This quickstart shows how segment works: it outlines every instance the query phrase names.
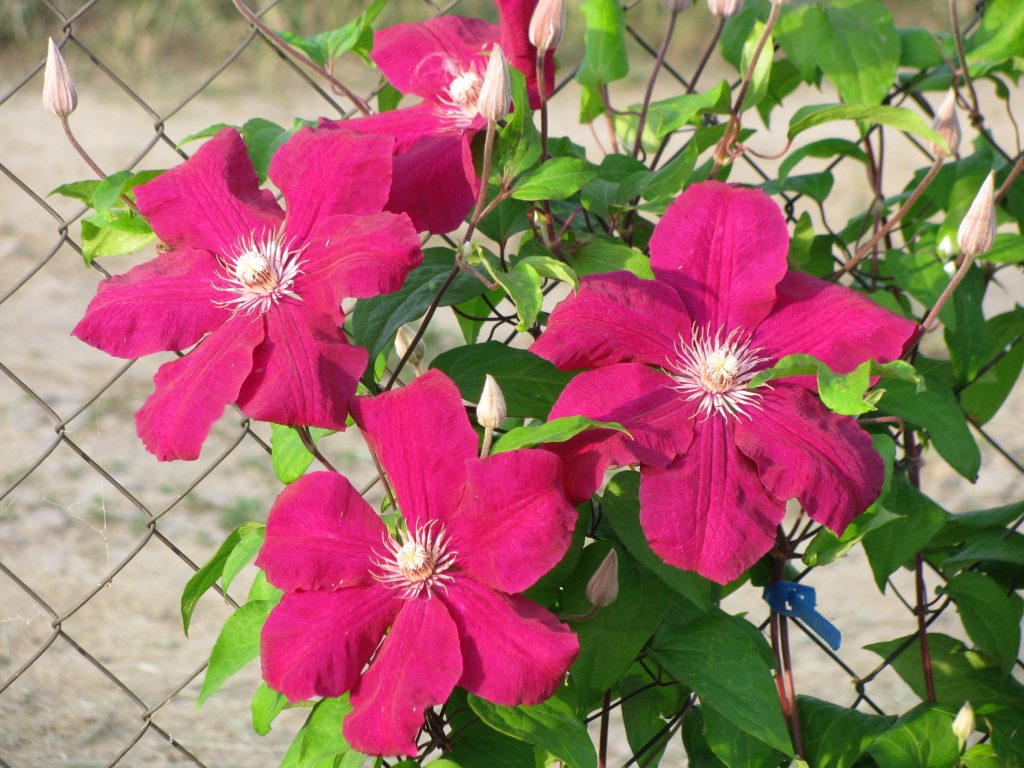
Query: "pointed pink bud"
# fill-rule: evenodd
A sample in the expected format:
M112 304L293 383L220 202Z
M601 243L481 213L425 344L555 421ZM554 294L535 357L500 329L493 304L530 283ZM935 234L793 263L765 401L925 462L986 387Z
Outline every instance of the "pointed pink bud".
M618 559L616 549L611 549L589 581L587 586L586 593L589 600L595 608L604 608L616 600L618 593Z
M948 146L948 151L937 144L933 143L931 147L933 152L938 156L949 154L955 155L958 150L961 138L961 130L956 108L956 95L954 90L950 89L935 115L931 128L943 138Z
M543 55L557 47L563 36L566 15L564 0L539 0L532 15L528 29L528 36L530 43L536 47L539 55Z
M500 45L495 44L491 52L486 71L480 91L477 106L480 115L490 122L496 122L504 118L509 112L512 102L511 86L507 60Z
M742 7L743 0L707 0L708 8L713 15L723 18L728 18L737 14Z
M990 172L986 178L960 225L957 234L957 242L962 255L966 258L973 258L986 251L991 247L996 235L994 172Z
M485 377L485 383L476 411L477 422L486 429L495 429L504 421L507 412L505 400L501 390L493 376L488 373Z
M43 97L44 108L49 112L63 119L72 113L77 105L77 96L75 87L66 63L54 41L50 38L48 44L48 51L44 74Z

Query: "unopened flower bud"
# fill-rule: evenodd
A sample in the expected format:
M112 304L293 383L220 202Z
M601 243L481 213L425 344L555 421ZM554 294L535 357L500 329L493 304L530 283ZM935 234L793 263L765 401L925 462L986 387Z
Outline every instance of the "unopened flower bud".
M490 122L496 122L504 118L510 110L512 101L511 86L507 60L500 46L496 44L492 49L480 92L477 105L480 115Z
M536 47L539 55L544 56L548 51L556 49L563 36L566 16L564 0L539 0L532 14L528 29L528 36L530 43Z
M957 252L957 248L951 235L947 232L941 239L937 246L937 249L940 254L948 258L952 257Z
M612 548L588 582L586 593L589 600L595 608L604 608L616 600L618 593L618 559L616 550Z
M708 7L711 13L717 17L728 18L733 16L738 13L742 6L744 0L707 0Z
M972 707L969 701L966 701L960 709L952 724L952 730L957 739L962 750L968 739L973 733L975 729L975 715Z
M664 9L671 13L677 13L687 10L692 4L692 0L661 0L661 4Z
M996 233L994 172L990 172L986 178L960 225L957 234L957 240L960 251L966 258L973 258L986 251L992 246Z
M66 118L73 112L77 105L77 96L75 87L66 63L54 41L50 38L48 42L48 51L44 74L43 95L44 108L49 112L61 118Z
M411 329L407 324L399 327L396 333L395 344L395 349L400 358L404 357L409 349L415 337L415 331ZM422 360L425 353L425 345L422 339L417 340L412 352L407 359L415 368Z
M935 115L931 128L942 137L948 146L948 150L935 143L931 144L932 152L939 156L957 153L962 135L956 108L956 95L954 90L950 89Z
M493 376L486 374L485 383L477 406L476 413L477 422L486 429L495 429L503 422L506 416L506 403L502 392Z

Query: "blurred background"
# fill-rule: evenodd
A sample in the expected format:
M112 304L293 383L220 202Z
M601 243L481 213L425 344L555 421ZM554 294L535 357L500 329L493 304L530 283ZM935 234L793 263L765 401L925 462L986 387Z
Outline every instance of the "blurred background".
M280 488L267 455L268 429L249 425L231 411L217 424L198 462L158 464L135 437L133 415L151 390L153 373L171 354L129 363L112 359L69 336L104 274L84 266L80 252L79 203L48 194L61 183L90 178L90 170L68 145L58 120L42 110L40 98L47 35L59 42L78 87L79 107L69 120L78 138L104 170L163 168L182 162L179 141L214 123L236 124L258 116L288 126L293 118L340 117L348 105L254 34L228 0L1 0L0 5L0 703L0 766L276 766L307 712L284 711L267 737L256 736L249 722L249 700L259 683L258 664L247 667L197 712L195 705L206 657L232 605L212 591L202 598L187 639L182 631L178 599L187 580L238 523L263 517ZM860 675L879 662L862 645L912 632L914 621L893 594L878 596L862 554L855 552L813 577L821 609L844 631L843 659ZM925 467L925 491L951 511L993 506L1024 496L1024 483L1010 462L1024 460L1024 394L1019 386L990 429L1006 456L982 441L984 463L979 485L970 486L936 462ZM616 104L637 102L665 21L658 0L640 0L629 9L632 78L611 88ZM363 3L281 0L263 15L271 28L309 34L341 26L363 11ZM855 698L850 676L801 635L794 640L798 690L846 704ZM715 23L700 3L683 16L667 62L684 73L691 71ZM345 435L325 442L327 457L360 488L374 472L357 438ZM592 133L577 123L578 92L570 85L553 101L553 135L568 134L600 159ZM936 0L885 0L899 24L946 29L946 3ZM837 168L838 216L853 216L871 199L862 168ZM871 694L886 711L899 712L914 702L907 689L889 669L872 682ZM451 7L417 0L391 0L376 26L426 18ZM890 195L902 187L923 161L894 142L884 181ZM563 74L578 63L583 43L578 1L570 0L568 30L559 54ZM803 89L758 141L759 148L781 148L786 116L802 105L836 98ZM374 72L354 59L340 61L335 76L361 94L379 84ZM427 336L428 358L456 341L454 325L441 322ZM752 589L732 597L728 608L760 618L767 610ZM1012 280L990 295L990 313L1007 310L1023 287ZM153 256L148 248L138 255L103 259L101 269L117 273ZM466 0L453 9L463 15L497 18L492 3ZM1003 113L992 112L989 124L1006 147L1013 145L1013 129ZM704 82L736 75L716 54ZM243 601L252 571L232 584L233 599ZM655 96L679 94L679 85L666 75ZM758 182L754 170L739 163L733 180ZM951 616L936 628L959 635L958 622ZM677 743L663 764L685 764ZM894 579L901 590L910 583L905 572ZM629 754L620 737L619 765Z

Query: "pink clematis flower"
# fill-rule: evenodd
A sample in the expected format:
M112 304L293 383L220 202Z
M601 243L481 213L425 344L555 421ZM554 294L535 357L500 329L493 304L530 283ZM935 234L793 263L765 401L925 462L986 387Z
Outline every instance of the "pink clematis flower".
M442 374L432 371L403 389L372 398L359 398L353 409L357 422L386 470L405 521L405 529L395 538L343 476L315 472L296 481L280 495L268 517L265 543L257 561L271 583L285 592L261 631L262 672L269 686L294 700L351 693L352 713L345 718L344 733L351 746L369 755L416 754L415 738L428 708L444 702L456 685L501 705L537 704L553 694L579 650L575 635L548 612L519 594L559 561L568 547L576 514L561 492L559 458L541 450L517 450L478 460L476 434L469 424L457 388Z
M525 73L532 102L537 105L536 50L527 39L527 26L536 0L498 0L501 24L494 25L479 19L450 16L436 17L421 23L404 23L376 32L372 57L391 84L401 92L423 98L417 105L371 116L347 120L344 125L361 133L392 136L396 139L395 175L387 210L408 213L417 229L437 233L449 232L460 225L473 206L479 186L470 147L473 136L487 125L477 111L477 102L491 47L500 41L511 63ZM546 70L546 94L553 90L554 61L549 54Z
M73 335L114 356L128 358L199 344L184 357L159 367L154 392L136 416L137 431L148 449L161 459L196 459L212 424L233 401L251 418L285 424L344 429L349 402L368 359L365 350L348 345L342 333L341 298L371 296L399 289L408 272L422 261L418 237L407 216L382 212L390 187L392 142L387 138L365 137L341 129L300 130L275 154L268 173L288 204L285 215L269 190L261 190L241 136L233 129L222 130L183 164L136 189L138 205L160 239L173 250L102 283Z
M606 467L640 464L640 518L651 547L664 561L723 583L733 580L771 548L788 499L796 497L811 517L838 533L876 498L881 488L884 467L869 438L851 418L830 413L816 398L814 380L778 380L756 390L745 387L757 372L792 352L815 355L836 371L848 372L870 357L884 362L897 358L916 327L851 290L787 269L788 232L776 205L761 192L709 181L691 187L667 209L650 242L653 282L622 272L583 279L579 293L560 303L532 351L564 369L591 369L573 378L551 411L550 418L577 415L623 423L635 439L607 431L588 432L556 449L567 462L566 483L570 501L588 498L599 486Z

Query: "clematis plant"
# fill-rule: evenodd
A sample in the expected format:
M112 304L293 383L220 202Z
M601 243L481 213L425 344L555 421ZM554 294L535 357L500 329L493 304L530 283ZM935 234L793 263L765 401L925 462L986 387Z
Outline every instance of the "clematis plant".
M476 434L470 426L454 383L433 371L394 393L358 400L354 407L357 423L385 469L404 519L393 535L343 476L324 472L304 476L281 495L268 516L265 543L256 562L285 594L263 627L261 643L262 671L270 687L295 700L351 693L352 712L343 723L347 741L364 754L417 754L416 739L427 709L445 703L456 684L498 705L540 704L557 690L578 650L576 636L548 612L519 594L560 561L568 546L576 514L561 492L559 459L541 450L518 450L478 460Z
M279 149L270 166L270 178L282 192L288 211L282 211L269 190L261 190L242 138L235 129L223 129L182 165L135 189L139 208L168 249L152 260L102 282L73 335L113 356L130 358L199 344L182 358L163 365L156 374L156 390L136 416L138 432L148 449L162 460L196 458L213 422L234 402L252 419L344 430L349 405L367 361L366 351L349 344L342 333L341 298L371 296L396 290L422 258L417 234L406 216L383 212L390 185L391 140L330 128L304 128Z
M608 0L495 0L498 23L441 13L371 29L387 2L377 0L352 23L320 35L277 34L254 12L246 20L362 114L293 131L259 119L219 132L184 164L148 182L128 172L62 190L97 209L81 227L86 260L122 253L94 233L103 228L161 240L158 258L103 282L74 334L118 357L184 351L157 373L156 390L137 416L138 432L159 458L195 458L213 420L232 402L250 419L272 422L272 466L284 488L265 519L242 524L184 587L185 628L215 581L238 603L209 656L200 702L258 656L263 680L251 703L255 730L285 732L283 709L309 710L282 760L282 768L600 766L645 765L712 765L733 768L843 765L899 768L926 743L922 765L1023 765L1024 686L1019 683L1022 508L998 474L993 507L952 514L984 467L975 435L1015 462L994 428L1024 365L1024 314L1014 287L1024 258L1024 164L1011 121L1013 84L1024 74L1017 0L986 0L969 23L950 2L950 25L899 30L881 0L620 3ZM338 58L351 50L410 102L388 112L383 90L377 113L339 79ZM820 658L814 690L833 702L805 695L804 658L844 639L882 658L878 668ZM318 426L336 430L355 423L343 450L375 479L357 493ZM869 620L875 604L896 595L908 608L905 637ZM639 88L627 33L653 55ZM576 85L554 93L554 46ZM887 664L907 685L899 693L872 686ZM235 576L255 559L256 573L244 602ZM953 715L969 700L978 722L959 729ZM710 84L704 73L728 65L738 76ZM841 605L829 569L843 557ZM940 634L953 605L964 629ZM797 627L819 642L790 646ZM679 46L683 27L702 50ZM592 129L566 129L569 112ZM261 190L253 163L270 174Z

